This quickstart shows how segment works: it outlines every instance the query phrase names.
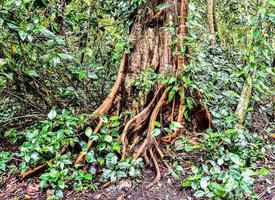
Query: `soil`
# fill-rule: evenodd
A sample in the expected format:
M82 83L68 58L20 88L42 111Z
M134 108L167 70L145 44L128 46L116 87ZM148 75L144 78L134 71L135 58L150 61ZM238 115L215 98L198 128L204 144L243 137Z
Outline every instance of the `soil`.
M145 189L145 186L153 180L155 176L154 172L148 168L143 170L143 175L141 179L139 179L143 181L125 180L119 181L118 183L96 191L91 190L87 190L80 192L71 191L69 190L64 192L64 199L68 199L72 200L77 199L88 200L121 200L125 199L142 200L166 200L192 199L192 192L187 190L182 189L181 185L182 179L177 179L169 175L165 175L158 184L149 189ZM49 194L49 191L45 191L39 190L38 186L38 182L39 182L37 177L21 182L15 177L7 177L3 184L0 188L0 200L21 199L37 199L42 200L47 199L47 194Z

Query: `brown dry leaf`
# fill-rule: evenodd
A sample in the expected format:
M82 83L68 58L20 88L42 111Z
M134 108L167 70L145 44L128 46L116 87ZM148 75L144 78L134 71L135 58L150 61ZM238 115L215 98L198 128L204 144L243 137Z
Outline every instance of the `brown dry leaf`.
M37 184L31 184L30 186L29 184L26 190L26 196L34 197L37 196L38 191L39 193L39 188Z
M46 192L47 197L51 196L51 191L48 189Z
M196 137L192 137L194 138L190 138L192 139L188 141L189 143L193 145L197 145L201 143L199 141L200 139Z
M124 195L122 194L119 196L118 196L116 200L125 200Z
M27 199L31 199L31 196L30 196L26 194L24 197L24 199L29 200Z
M106 193L103 193L95 195L94 199L98 200L102 199L100 200L104 200L107 199L105 200L109 199L108 195L104 194Z

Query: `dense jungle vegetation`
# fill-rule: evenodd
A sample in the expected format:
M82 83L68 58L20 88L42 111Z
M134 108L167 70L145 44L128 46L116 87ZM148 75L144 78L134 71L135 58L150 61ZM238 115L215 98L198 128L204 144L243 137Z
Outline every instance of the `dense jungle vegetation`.
M274 47L275 0L63 0L0 0L0 199L139 199L227 199L231 200L254 199L274 200L275 196L275 141Z

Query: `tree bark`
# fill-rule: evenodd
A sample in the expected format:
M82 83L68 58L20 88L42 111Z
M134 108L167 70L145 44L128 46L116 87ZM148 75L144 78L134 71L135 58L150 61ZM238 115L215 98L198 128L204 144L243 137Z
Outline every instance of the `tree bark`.
M210 35L209 37L212 50L213 49L215 45L215 31L214 20L214 16L213 1L215 0L208 0L208 19L209 29Z

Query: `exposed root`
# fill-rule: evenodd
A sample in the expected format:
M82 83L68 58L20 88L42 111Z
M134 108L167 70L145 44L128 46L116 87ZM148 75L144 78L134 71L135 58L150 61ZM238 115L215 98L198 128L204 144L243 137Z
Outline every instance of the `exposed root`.
M179 109L178 114L177 122L183 125L185 124L184 113L185 98L183 97L181 97ZM185 92L185 90L186 89L182 88L182 92Z
M163 162L164 164L168 169L172 167L167 163L167 162L163 160L164 156L164 154L160 148L159 149L159 145L155 138L153 136L153 141L155 145L155 147L157 151L157 153L158 153L160 158Z
M150 163L150 161L147 154L147 152L146 150L143 154L144 162L145 160L145 165L149 165Z
M184 114L185 98L183 97L181 97L180 103L179 107L178 114L177 122L181 124L184 127L182 128L181 129L185 129L185 123ZM177 128L175 132L176 133L172 135L175 136L176 136L178 132L180 129L180 128ZM185 90L182 86L182 92L185 93Z
M87 147L85 151L80 152L80 153L77 158L74 164L75 168L76 167L78 163L82 162L85 155L88 153L92 146L93 142L92 140L89 140L87 144ZM94 131L95 134L98 133L101 128L103 124L103 122L101 119Z
M175 106L175 102L176 98L174 98L173 101L171 114L169 120L172 122L174 118Z
M153 153L151 148L149 148L149 152L150 156L153 161L156 171L157 174L153 182L152 182L146 186L146 189L148 189L152 187L154 185L160 181L161 177L161 175L159 165L155 156L154 153Z
M147 189L156 184L161 178L160 168L157 159L158 158L164 162L164 165L168 168L172 168L164 159L163 149L160 148L160 142L162 141L173 144L179 136L177 133L181 129L186 130L184 115L185 100L184 95L182 95L179 102L178 96L173 99L171 112L162 118L162 113L167 111L163 108L167 103L167 95L170 89L168 86L158 83L157 88L158 89L153 98L149 104L146 108L139 112L139 107L136 108L138 114L128 121L125 126L120 137L122 148L121 159L125 159L128 153L133 152L133 160L137 160L142 155L147 165L153 163L156 173L155 180L146 186ZM103 125L103 121L98 116L104 114L117 113L118 116L123 109L123 105L118 96L121 91L122 85L125 81L126 69L126 54L124 53L122 57L116 81L109 94L104 101L93 113L94 117L87 118L84 122L96 122L93 134L99 133ZM172 71L174 72L178 72L182 71L188 62L188 58L185 53L183 48L185 44L184 38L188 33L186 24L187 18L187 14L188 0L180 0L180 27L178 31L179 38L179 43L176 47L177 53L181 53L174 60ZM156 64L158 72L163 73L170 71L169 68L172 63L172 46L170 45L173 37L170 33L164 32L161 47L160 58L159 64ZM206 124L205 127L211 127L212 123L211 116L207 108L203 107L200 101L202 97L198 90L196 98L200 105L194 109L195 127L204 128L201 124ZM161 138L155 138L152 134L155 127L155 122L160 118L161 118L160 122L166 126L167 122L175 120L183 126L183 128L177 128L175 132ZM85 156L91 149L94 143L92 140L88 140L86 149L80 152L73 165L77 167L80 163L84 161ZM173 14L173 9L170 8L160 12L146 23L150 23L162 19L163 12L167 12L166 23L170 24L169 16ZM40 165L35 168L21 175L21 179L28 177L46 168L46 165ZM128 71L136 71L130 62ZM130 134L135 137L131 138L132 144L129 145L128 139ZM182 85L180 92L185 93L186 88ZM146 134L137 135L143 132L148 126ZM161 41L158 41L154 46L158 46ZM109 186L110 181L102 186ZM53 158L48 162L52 162L57 158ZM161 35L159 35L159 40L162 40ZM149 59L146 52L146 60ZM62 149L61 154L66 150ZM170 152L164 150L166 154ZM148 49L148 55L151 53ZM172 0L167 1L172 3Z
M111 91L105 100L93 113L98 115L105 114L109 111L110 107L112 106L114 101L115 101L116 95L118 92L120 88L121 84L123 81L125 74L125 68L126 58L126 54L124 53L122 57L118 74L116 81Z
M28 177L33 175L34 174L39 172L40 171L44 170L46 167L43 163L42 165L40 165L34 168L35 169L30 169L30 170L21 175L20 180L22 180ZM48 162L52 162L56 159L52 159Z
M140 140L140 136L136 136L138 137L135 137L133 143L130 145L129 150L130 151L133 149Z
M118 74L116 81L111 91L105 100L93 113L95 115L99 115L108 113L115 100L117 94L121 86L121 84L123 81L125 74L125 73L126 53L124 53L122 57ZM92 146L93 142L92 140L89 140L87 144L87 146L86 150L80 153L77 158L74 164L74 166L83 161L84 156L88 153ZM94 133L98 133L101 128L103 124L102 120L101 119L99 123L97 126L94 131Z
M161 138L161 141L168 143L171 143L172 139L176 137L177 135L175 131L172 135L171 133Z
M156 120L158 116L160 110L163 104L166 102L167 94L169 90L169 88L166 88L157 104L153 111L150 119L149 126L147 133L146 139L134 155L133 158L133 160L135 160L141 155L144 150L146 150L147 146L151 144L152 142L152 132L155 126L154 123Z
M127 136L126 138L127 134L131 131L132 132L138 131L137 130L142 128L146 123L156 103L158 97L164 86L161 86L158 90L152 101L150 103L145 109L130 120L129 120L124 129L120 137L122 144L122 158L123 160L126 156L126 151L128 143Z
M102 188L105 188L111 185L112 181L111 183L110 181L105 183L102 185Z
M24 173L20 176L20 180L22 180L35 174L45 169L46 167L46 165L44 164L42 164L38 166L33 169L31 169ZM67 145L66 145L62 148L61 153L62 154L66 151L67 147ZM54 158L50 160L49 159L48 163L52 163L56 158Z
M160 148L159 147L158 142L157 142L155 137L152 137L152 139L154 143L158 153L161 158L161 160L164 156L164 155Z

